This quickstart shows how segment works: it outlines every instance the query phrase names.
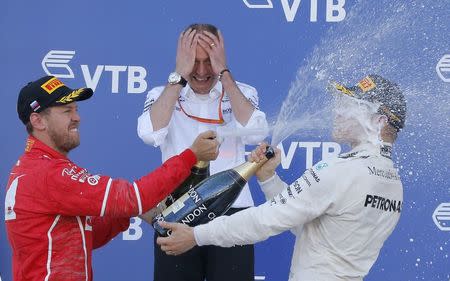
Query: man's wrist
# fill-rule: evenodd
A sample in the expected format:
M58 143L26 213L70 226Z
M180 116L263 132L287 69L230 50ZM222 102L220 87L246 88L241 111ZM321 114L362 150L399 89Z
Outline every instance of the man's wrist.
M227 75L231 77L231 71L227 68L225 68L221 70L218 75L218 80L221 81L225 74L226 75Z
M275 171L271 171L271 172L258 173L257 176L258 181L260 182L264 182L268 180L274 176L275 175Z
M184 87L184 86L178 83L176 84L172 84L168 82L166 86L167 87L175 89L177 89L176 93L178 93L179 94Z
M196 226L191 228L193 236L193 239L195 243L195 245L200 246L201 240L200 235L201 237L199 226Z
M171 85L180 85L183 87L185 87L187 85L187 81L179 72L175 71L175 72L170 73L168 79L168 83Z

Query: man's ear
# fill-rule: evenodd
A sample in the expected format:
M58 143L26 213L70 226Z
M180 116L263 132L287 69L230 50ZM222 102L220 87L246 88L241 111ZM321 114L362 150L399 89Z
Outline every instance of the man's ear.
M45 119L41 114L33 112L30 116L30 122L34 129L40 131L46 130L45 129L47 125Z

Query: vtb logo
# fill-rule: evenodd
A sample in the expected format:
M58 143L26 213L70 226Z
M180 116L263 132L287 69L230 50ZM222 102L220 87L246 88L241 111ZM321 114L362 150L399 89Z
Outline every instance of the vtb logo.
M441 203L435 210L432 217L435 224L441 231L450 231L450 202L448 203Z
M345 0L326 0L326 22L339 22L345 19L346 15L346 11L344 8ZM283 10L287 21L289 22L293 22L300 6L302 0L293 0L291 5L288 0L280 0L282 5ZM272 9L273 5L272 0L243 0L244 4L251 9ZM310 22L317 22L318 10L318 0L310 0Z
M72 59L75 54L75 51L66 51L52 50L47 53L43 59L41 64L44 70L48 75L52 75L61 78L74 78L74 74L72 70L67 63ZM49 68L53 70L51 72Z
M111 93L119 93L119 83L121 80L121 73L126 72L127 92L131 94L142 93L147 90L147 83L145 79L147 74L146 68L139 66L102 65L97 65L91 75L91 70L88 65L82 64L80 66L85 83L87 87L91 88L95 91L98 84L103 73L107 72L111 72ZM74 72L68 63L72 60L76 53L75 51L57 50L50 50L44 57L41 63L43 69L48 75L52 75L59 78L75 78Z
M450 54L446 54L440 59L436 66L436 71L441 80L445 82L450 83Z

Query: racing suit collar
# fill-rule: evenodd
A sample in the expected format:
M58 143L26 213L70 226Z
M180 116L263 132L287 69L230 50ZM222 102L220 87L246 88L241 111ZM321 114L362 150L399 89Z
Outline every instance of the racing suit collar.
M48 146L38 139L31 135L29 135L26 143L25 152L28 153L37 153L42 154L50 158L55 159L68 159L66 156L56 151Z
M383 142L379 145L376 145L372 143L368 142L367 143L363 143L356 146L349 152L344 154L347 155L354 155L366 152L366 153L373 154L380 154L380 155L389 159L392 159L392 145L391 143Z

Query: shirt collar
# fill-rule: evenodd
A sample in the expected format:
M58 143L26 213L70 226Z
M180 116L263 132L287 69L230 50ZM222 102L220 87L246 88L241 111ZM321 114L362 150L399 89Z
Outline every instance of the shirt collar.
M69 159L64 155L51 148L38 139L31 135L30 134L27 140L25 149L25 153L38 153L44 155L53 159Z
M220 81L217 81L217 82L210 91L208 95L209 95L210 99L214 100L219 98L221 96L222 90L222 85ZM186 99L190 99L195 98L195 94L189 84L187 84L184 91L182 91L181 95L185 97Z
M379 154L387 158L392 159L392 144L387 142L382 142L378 145L368 142L367 143L363 143L358 145L351 150L350 152L344 154L347 155L354 155L362 153L365 154Z

